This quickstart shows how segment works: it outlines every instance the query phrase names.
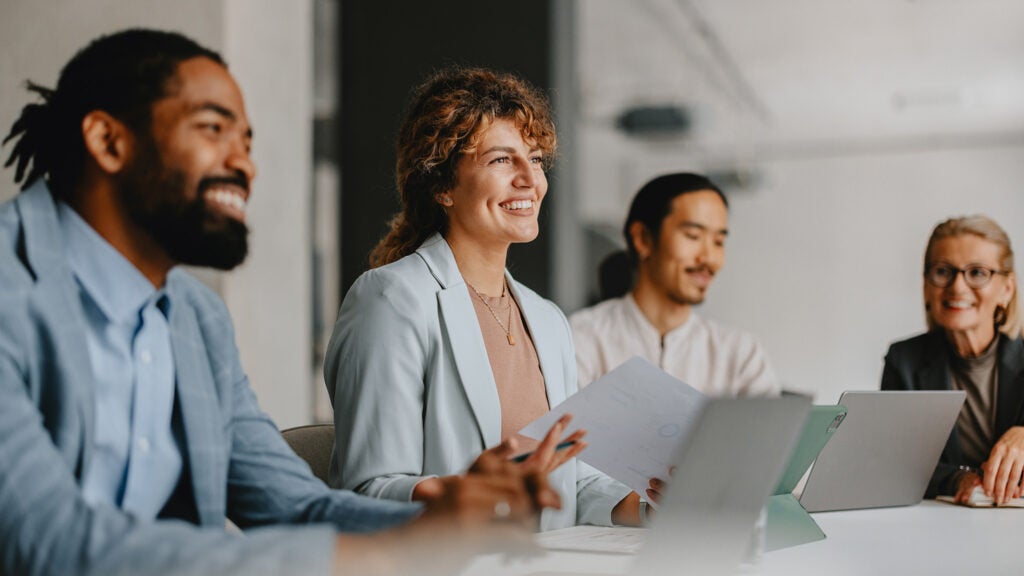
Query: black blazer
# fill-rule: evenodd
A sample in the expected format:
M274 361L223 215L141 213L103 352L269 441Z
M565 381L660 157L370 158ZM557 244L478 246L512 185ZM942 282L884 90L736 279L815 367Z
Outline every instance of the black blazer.
M881 390L950 390L949 345L943 330L938 329L891 345L886 356L881 385ZM995 428L995 439L999 438L1011 427L1024 424L1023 404L1024 400L1024 340L1001 335L997 351L997 390ZM942 493L951 493L954 487L947 485L960 465L978 466L978 462L967 462L963 454L957 430L954 426L928 487L926 497L930 498Z

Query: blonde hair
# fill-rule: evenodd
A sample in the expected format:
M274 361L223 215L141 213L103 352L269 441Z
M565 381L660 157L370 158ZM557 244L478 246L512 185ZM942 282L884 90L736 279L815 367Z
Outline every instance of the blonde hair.
M540 91L515 75L476 68L451 67L434 74L415 91L410 108L400 129L397 142L396 182L403 208L390 222L390 231L370 253L370 266L377 267L395 261L411 253L432 234L446 231L447 217L435 196L453 188L459 157L474 152L484 131L497 119L511 120L527 142L533 142L543 152L545 168L549 166L556 149L556 135L547 99Z
M1014 255L1009 237L1006 233L994 220L983 215L968 216L948 219L935 227L928 242L925 254L925 272L932 263L932 253L936 244L941 240L966 235L972 235L997 245L1000 250L1000 270L1014 276ZM996 322L997 318L993 318L998 330L1009 337L1016 338L1024 337L1024 327L1022 323L1016 283L1014 283L1013 295L1005 309L1005 319L1001 324ZM930 311L926 306L925 313L929 330L934 329L936 324ZM999 312L997 307L997 317Z

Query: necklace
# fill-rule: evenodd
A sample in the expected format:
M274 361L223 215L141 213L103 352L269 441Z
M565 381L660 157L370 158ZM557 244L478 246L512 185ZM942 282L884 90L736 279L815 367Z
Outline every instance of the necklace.
M509 312L507 324L503 323L502 322L495 311L480 292L471 284L467 281L466 283L473 291L488 310L494 319L505 333L509 346L515 346L515 340L511 332L512 302L509 303ZM503 284L501 297L504 297L506 292L505 289L506 285L504 282Z

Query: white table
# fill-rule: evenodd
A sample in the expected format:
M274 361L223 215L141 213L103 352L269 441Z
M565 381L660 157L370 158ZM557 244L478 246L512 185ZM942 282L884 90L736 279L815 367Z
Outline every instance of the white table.
M773 576L1005 576L1024 575L1024 509L971 509L930 501L915 506L896 508L820 513L812 515L828 537L824 540L764 554L758 566L743 571L742 575ZM518 576L549 573L627 574L634 557L628 555L553 551L537 558L508 563L498 556L481 557L466 570L466 575ZM679 574L686 575L685 563L681 561Z

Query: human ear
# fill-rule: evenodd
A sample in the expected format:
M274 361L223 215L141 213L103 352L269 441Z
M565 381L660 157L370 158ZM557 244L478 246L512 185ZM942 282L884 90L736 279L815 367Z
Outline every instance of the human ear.
M1010 271L1010 273L1006 275L1005 289L1006 297L1006 302L1003 306L1008 306L1010 301L1013 297L1016 292L1016 278L1014 273Z
M638 256L641 261L647 258L653 250L654 245L652 236L646 226L641 221L635 221L630 224L629 231L633 246Z
M109 114L100 110L94 110L85 115L82 121L82 134L86 150L96 163L100 169L109 174L115 174L121 171L126 165L131 142L131 134L126 125Z
M447 193L436 194L435 199L436 201L443 206L448 207L452 206L453 202L450 194Z

